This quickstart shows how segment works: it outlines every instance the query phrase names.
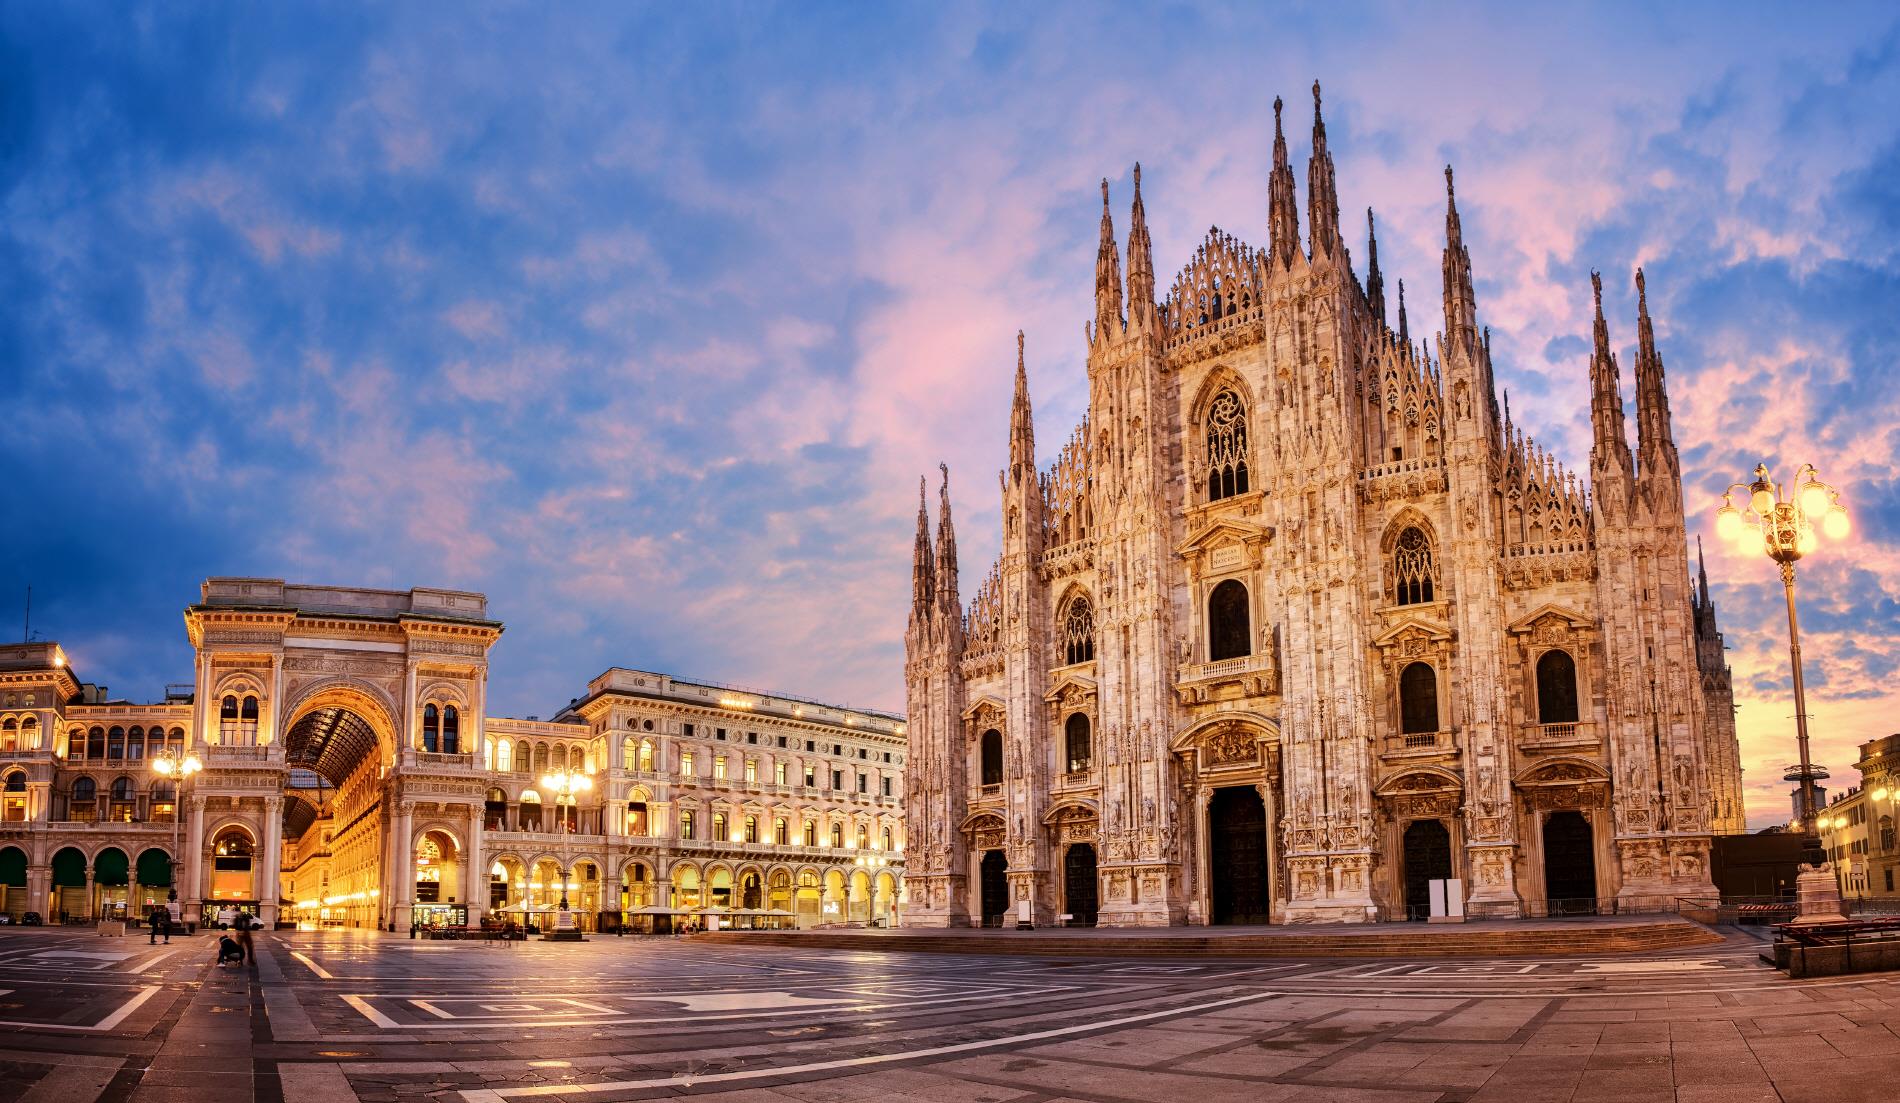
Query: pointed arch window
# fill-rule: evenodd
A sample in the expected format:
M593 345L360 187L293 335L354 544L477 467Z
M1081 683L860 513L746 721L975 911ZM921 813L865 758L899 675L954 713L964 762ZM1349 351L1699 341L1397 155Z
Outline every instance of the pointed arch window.
M1205 422L1208 500L1212 502L1246 493L1249 488L1249 474L1247 460L1247 428L1245 409L1237 394L1232 389L1223 389L1215 395L1209 407Z
M1391 566L1394 582L1394 600L1396 605L1413 605L1430 603L1435 600L1435 564L1432 546L1422 530L1414 526L1403 529L1394 545Z
M1087 770L1092 762L1091 727L1087 714L1078 712L1071 715L1065 723L1066 770L1070 773Z
M1400 677L1400 693L1401 733L1406 735L1435 733L1440 730L1436 670L1425 662L1414 662L1404 667Z
M1545 652L1538 660L1536 668L1537 693L1540 724L1573 724L1578 722L1579 716L1575 662L1568 652L1559 649Z
M1000 785L1003 779L1003 764L1002 737L999 731L992 728L982 733L980 741L980 776L982 785Z
M1095 657L1094 632L1092 606L1087 597L1079 594L1072 598L1064 612L1061 623L1061 644L1064 666L1092 661Z
M1216 585L1208 597L1209 661L1218 661L1250 655L1253 651L1248 591L1244 584L1234 579L1227 579Z

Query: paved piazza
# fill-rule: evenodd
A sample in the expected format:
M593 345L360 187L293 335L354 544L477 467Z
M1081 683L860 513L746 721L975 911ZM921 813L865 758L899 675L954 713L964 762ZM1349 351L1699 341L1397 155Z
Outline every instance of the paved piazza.
M1476 1101L1891 1101L1900 1075L1900 978L1879 976L1792 983L1757 962L1758 941L1744 932L1701 952L1561 959L1287 961L1042 958L828 951L601 937L582 944L418 943L387 934L287 934L260 938L257 970L213 967L206 935L156 947L74 931L0 932L0 1100L290 1100L609 1101L685 1094L714 1099L833 1101L1251 1100Z

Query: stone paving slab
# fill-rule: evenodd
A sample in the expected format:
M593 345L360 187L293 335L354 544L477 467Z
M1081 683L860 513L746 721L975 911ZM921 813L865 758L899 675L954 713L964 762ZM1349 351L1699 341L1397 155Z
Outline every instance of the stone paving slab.
M1652 953L1588 959L1461 961L1454 966L1374 966L1339 958L1290 963L1172 962L1162 970L1143 957L1042 960L703 945L680 940L603 940L502 955L456 944L420 946L379 936L265 936L255 968L214 970L202 954L181 955L135 978L161 989L111 1030L13 1031L0 1040L0 1101L376 1102L585 1103L680 1097L808 1103L1045 1103L1064 1098L1106 1103L1314 1100L1377 1103L1614 1103L1814 1100L1818 1103L1891 1103L1900 1071L1900 976L1793 982L1761 966L1741 944L1659 960ZM90 996L57 1004L68 1019L124 1002ZM126 988L134 979L87 968L68 980ZM0 953L0 988L9 988L8 960Z

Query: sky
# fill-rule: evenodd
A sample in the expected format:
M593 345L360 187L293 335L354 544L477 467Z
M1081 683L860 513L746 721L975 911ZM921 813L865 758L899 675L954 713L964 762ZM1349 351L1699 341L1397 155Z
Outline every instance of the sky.
M0 553L0 622L22 626L29 584L34 634L63 642L82 677L139 700L192 677L180 613L207 575L482 590L508 628L492 655L492 711L548 716L612 664L898 710L917 477L948 461L968 596L994 554L1016 330L1023 329L1045 463L1083 411L1100 179L1109 178L1121 231L1137 160L1164 287L1211 225L1264 244L1274 95L1287 96L1302 211L1311 82L1321 80L1346 225L1376 206L1386 280L1407 279L1413 331L1437 329L1444 165L1453 162L1481 311L1516 420L1572 468L1587 469L1588 272L1598 268L1629 391L1636 265L1644 265L1673 404L1693 531L1709 533L1720 492L1763 460L1780 474L1811 461L1843 489L1855 530L1800 565L1805 664L1818 760L1852 783L1856 744L1900 728L1900 34L1891 5L1549 5L549 5L41 4L0 0L0 470L14 491ZM1785 613L1772 562L1710 542L1708 566L1737 681L1752 823L1785 817L1781 764L1793 759Z

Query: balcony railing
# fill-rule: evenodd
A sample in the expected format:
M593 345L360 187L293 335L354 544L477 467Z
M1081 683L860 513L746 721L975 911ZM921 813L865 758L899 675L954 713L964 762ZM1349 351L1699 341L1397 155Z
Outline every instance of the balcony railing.
M1449 750L1454 747L1453 733L1449 731L1389 734L1385 739L1385 754L1427 754Z
M1526 726L1522 740L1526 746L1563 746L1594 741L1595 737L1589 725L1573 722L1569 723L1539 724Z
M206 758L227 761L263 761L269 758L271 747L267 745L204 744L200 749Z

